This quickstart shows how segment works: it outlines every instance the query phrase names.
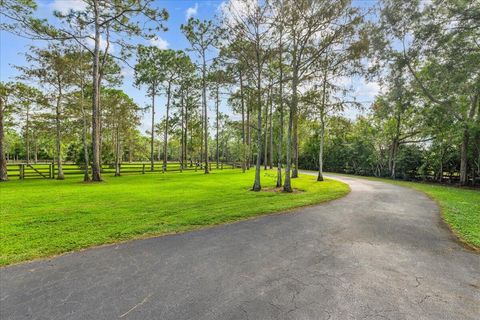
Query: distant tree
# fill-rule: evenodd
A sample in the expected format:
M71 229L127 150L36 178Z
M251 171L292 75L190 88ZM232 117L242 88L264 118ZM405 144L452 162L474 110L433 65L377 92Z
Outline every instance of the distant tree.
M200 64L202 88L202 100L203 120L205 163L205 173L209 174L208 143L208 121L207 92L206 94L207 86L207 52L213 47L218 46L219 36L219 28L214 25L212 21L201 21L197 19L190 18L186 24L181 26L181 29L190 43L192 50L198 54L200 60Z
M141 45L138 47L137 58L137 63L134 68L135 72L135 86L147 85L147 91L151 98L151 109L150 154L150 170L154 171L154 149L155 129L154 131L155 123L155 97L160 93L160 86L166 77L164 68L162 68L164 63L163 59L164 55L163 51L157 47L153 46L145 46Z
M120 166L122 161L123 145L127 139L128 134L138 125L140 124L140 119L138 115L139 108L127 94L120 90L114 89L107 89L102 91L103 103L107 110L106 114L107 122L111 131L111 140L115 169L115 176L120 176Z
M11 101L14 99L15 91L15 84L11 82L8 83L0 82L0 181L8 181L7 163L6 154L6 143L5 124L6 118L11 116L11 114L19 107Z
M74 67L75 62L68 57L67 53L64 49L54 45L49 45L47 49L32 47L26 55L26 59L30 66L28 67L17 67L22 73L22 78L38 81L39 85L47 91L47 98L54 107L55 121L56 149L57 171L57 179L63 180L64 176L62 162L63 157L62 150L62 131L63 133L62 121L64 117L63 110L65 103L66 90L71 86L72 78L72 74L69 70Z

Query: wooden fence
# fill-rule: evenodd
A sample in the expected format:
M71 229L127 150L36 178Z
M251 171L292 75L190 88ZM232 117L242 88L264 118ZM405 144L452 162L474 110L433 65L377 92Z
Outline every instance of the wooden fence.
M7 163L7 169L8 177L11 178L25 179L34 178L53 179L57 177L58 171L58 166L54 163ZM194 171L199 171L203 169L204 164L193 163L189 163L182 166L180 162L168 162L165 169L162 162L155 162L152 170L150 162L134 162L130 163L126 162L120 165L120 174L144 174L150 172L171 172ZM62 164L62 169L65 176L70 175L83 175L84 171L84 166L69 163ZM220 162L217 169L217 162L209 162L209 170L219 170L240 168L240 164L233 162ZM115 174L115 164L103 164L101 168L102 174Z
M396 178L400 180L413 181L436 182L451 184L458 184L460 180L460 176L459 172L443 172L441 181L438 176L431 172L420 174L415 171L409 171L407 172L399 172ZM325 167L324 171L340 173L359 175L364 176L375 176L373 170L360 168L355 170L354 168L340 167ZM470 175L468 184L473 185L478 185L480 182L480 177L475 177L473 180ZM390 176L386 173L379 176L380 177L390 178Z

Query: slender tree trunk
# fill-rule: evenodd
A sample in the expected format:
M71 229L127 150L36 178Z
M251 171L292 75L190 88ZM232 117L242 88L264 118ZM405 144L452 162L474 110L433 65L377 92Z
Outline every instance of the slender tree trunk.
M460 185L464 186L465 184L466 186L468 178L467 173L468 154L469 134L469 130L467 125L465 125L463 131L462 142L461 146L460 159Z
M264 141L264 170L267 170L268 162L268 135L269 131L268 129L269 117L268 119L269 111L269 105L271 97L270 93L268 93L268 97L266 101L267 102L265 105L265 122Z
M477 106L478 97L476 94L472 99L471 105L467 120L464 125L461 149L460 160L460 185L467 185L468 181L468 147L470 136L469 128L468 125L468 121L473 120Z
M59 91L57 99L55 111L56 111L55 117L56 129L56 143L57 165L57 179L59 180L63 180L64 178L63 168L62 164L61 143L61 137L60 116L60 107L62 95L62 91L60 86Z
M26 163L29 164L30 162L30 139L29 135L30 129L30 107L28 104L26 112L26 126L25 139L27 156L26 159Z
M250 116L250 104L247 104L247 118L246 122L247 134L247 161L246 166L248 170L250 169L251 165L251 135Z
M216 167L218 170L219 166L219 122L219 87L217 84L216 89Z
M261 189L260 175L261 163L262 141L262 106L261 77L261 66L257 64L257 104L258 108L257 119L257 155L255 173L255 179L253 187L253 191L260 191ZM259 61L258 52L257 50L257 61Z
M202 55L202 60L203 58L202 65L202 102L204 110L204 140L205 164L204 173L207 174L209 173L209 169L208 148L208 114L206 96L206 67L205 52L203 52Z
M444 157L444 153L442 149L440 161L439 172L437 181L441 183L443 180L443 173Z
M167 157L168 149L168 137L169 117L169 113L171 94L171 80L168 85L167 92L167 96L166 115L164 132L164 136L163 157L163 172L167 171L167 167L168 155Z
M116 154L115 161L115 176L120 176L120 139L119 130L119 126L117 123L116 130L116 135L115 139L116 143L115 148L115 156ZM117 121L119 121L118 118Z
M185 162L189 161L188 160L188 122L188 103L189 99L188 98L188 94L186 95L185 110L185 123L184 142L185 140L184 147L185 149L184 154Z
M158 161L160 162L162 158L163 146L161 141L159 139L157 149L158 149L157 158ZM159 130L159 134L160 136L160 132ZM163 169L163 165L162 163L162 167Z
M35 135L34 144L34 163L37 164L38 160L38 143L37 138Z
M81 101L82 125L83 123L82 130L82 139L84 154L84 160L85 164L84 169L84 182L86 182L90 181L89 172L89 156L88 147L87 134L88 130L87 125L87 121L86 114L84 106L84 86L82 81L81 88Z
M181 91L180 94L180 99L181 121L181 135L180 139L181 143L180 142L181 147L180 154L180 168L183 169L184 167L184 149L185 151L184 144L185 146L184 131L185 116L184 109L184 100L183 91Z
M289 119L287 137L286 166L285 175L284 192L293 192L291 184L291 178L290 174L292 158L292 137L293 133L294 119L298 102L298 94L297 90L298 84L298 70L294 66L293 70L292 85L292 97L291 102Z
M293 124L293 146L294 164L292 172L292 178L298 178L298 165L299 149L298 136L298 113L296 108L296 111L294 115Z
M321 125L320 139L319 156L319 170L317 178L317 181L324 181L323 172L323 157L324 141L325 125L323 117L323 115L322 114Z
M273 154L274 156L273 149L273 101L271 101L270 106L269 118L270 138L269 136L270 142L270 149L269 168L272 169L273 169Z
M102 181L101 175L100 152L100 74L99 70L100 56L100 14L98 4L99 0L93 0L94 13L95 19L94 23L95 27L95 32L94 41L95 39L92 79L93 77L92 110L92 181Z
M390 166L391 178L394 179L396 178L396 158L398 147L398 143L397 138L395 138L392 143L392 146L390 160L391 161Z
M204 114L203 101L202 99L201 117L200 121L201 125L200 140L200 166L204 165L203 164L204 150Z
M6 101L4 101L4 97L0 97L0 181L8 181L7 162L5 155L5 144L4 123L4 114L6 107Z
M128 159L129 163L131 163L133 159L133 152L132 139L129 139L128 154Z
M317 181L322 181L324 180L323 175L323 152L324 146L325 126L325 122L326 102L326 98L327 92L326 88L327 82L327 72L325 68L322 90L322 103L320 113L321 130L320 135L319 158L319 170L317 178Z
M151 164L150 167L150 171L154 171L154 142L155 122L155 97L156 93L154 88L152 88L152 103L151 122L151 128L150 147L150 160Z
M241 107L242 127L242 172L244 173L246 169L246 161L247 163L246 154L246 145L245 114L244 98L243 87L243 75L241 69L239 73L240 81L240 89Z
M280 128L279 132L278 147L277 178L276 187L278 188L282 187L282 175L283 145L284 123L283 95L283 39L283 27L280 31L279 42L280 43L279 50L279 66L280 70L279 77L279 97L280 101L279 105L280 119L279 124Z

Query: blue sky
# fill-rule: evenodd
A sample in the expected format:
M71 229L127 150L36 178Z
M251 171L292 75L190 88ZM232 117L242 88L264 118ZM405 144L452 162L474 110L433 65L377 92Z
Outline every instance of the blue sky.
M160 34L157 40L150 43L162 48L181 49L186 49L189 45L187 41L180 30L180 25L185 22L189 16L194 16L201 19L210 19L214 17L222 0L160 0L156 2L156 6L162 8L166 8L170 15L170 19L165 23L169 30ZM15 76L18 74L13 65L25 65L25 60L23 54L32 45L43 46L46 42L29 40L8 33L2 32L0 35L0 77L1 81L8 81L15 80ZM38 0L38 10L36 14L40 17L50 18L54 9L59 10L67 10L70 8L77 8L82 5L80 0ZM134 99L136 103L143 107L147 105L150 100L146 97L145 90L136 88L132 86L133 77L133 71L127 66L123 66L124 82L122 89ZM366 83L361 79L344 79L345 83L350 83L354 88L358 100L368 103L379 89L377 83ZM150 115L148 111L143 117L141 131L144 132L149 128L149 119ZM356 0L355 4L362 7L372 5L374 1ZM160 107L156 114L159 121L163 114L162 106L164 101L161 97L158 104ZM354 117L358 112L349 109L345 114L350 117ZM227 106L223 102L222 106L223 112L230 112ZM149 44L146 40L144 44Z

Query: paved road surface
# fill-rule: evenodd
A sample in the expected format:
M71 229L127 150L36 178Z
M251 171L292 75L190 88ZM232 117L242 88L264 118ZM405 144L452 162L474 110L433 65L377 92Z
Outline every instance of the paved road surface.
M480 255L470 252L459 245L441 221L437 206L423 194L397 186L354 178L335 177L350 184L352 193L339 200L285 214L261 217L251 220L183 234L130 242L118 245L96 248L51 259L1 269L1 319L172 319L176 320L187 319L396 319L480 319Z

